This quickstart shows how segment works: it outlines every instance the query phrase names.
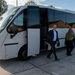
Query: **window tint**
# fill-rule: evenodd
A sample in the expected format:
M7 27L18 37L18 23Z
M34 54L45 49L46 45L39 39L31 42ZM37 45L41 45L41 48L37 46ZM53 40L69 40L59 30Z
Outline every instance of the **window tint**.
M65 13L63 12L50 9L48 11L48 20L49 22L61 20L61 21L65 22Z
M34 7L30 7L29 9L28 7L28 26L31 26L40 24L40 19L39 8Z
M54 10L49 9L48 12L48 21L50 22L54 21Z
M23 10L15 19L13 23L15 24L13 25L22 26L23 26L23 16L24 18Z
M55 21L61 20L61 21L65 22L65 13L60 11L55 11Z
M75 13L74 15L74 23L75 21Z
M70 23L71 23L75 22L75 14L68 13L64 12L51 9L48 9L48 20L49 22L61 20L62 21L65 23L65 22Z
M71 23L74 22L74 14L66 13L66 21L67 23Z

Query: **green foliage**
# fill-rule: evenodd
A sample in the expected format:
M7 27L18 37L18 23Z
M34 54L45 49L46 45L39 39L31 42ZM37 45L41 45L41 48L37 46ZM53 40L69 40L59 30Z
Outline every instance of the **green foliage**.
M24 4L26 5L36 5L36 3L32 1L28 1L28 2Z
M54 8L56 8L52 5L51 5L48 7Z
M8 8L7 4L5 0L0 0L0 17L4 12L5 14L5 12Z

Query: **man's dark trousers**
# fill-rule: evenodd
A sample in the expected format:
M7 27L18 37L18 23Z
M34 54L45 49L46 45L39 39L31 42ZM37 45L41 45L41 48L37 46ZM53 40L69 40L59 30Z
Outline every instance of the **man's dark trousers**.
M51 47L51 51L50 49L49 53L47 57L51 57L49 56L53 53L55 57L55 59L57 59L55 46L56 42L57 41L53 41L49 43Z

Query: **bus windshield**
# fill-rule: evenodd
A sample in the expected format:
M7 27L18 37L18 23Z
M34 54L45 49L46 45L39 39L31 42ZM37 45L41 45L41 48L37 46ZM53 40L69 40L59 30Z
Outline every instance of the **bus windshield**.
M16 7L14 8L13 8L9 10L1 16L0 17L0 32L5 28L14 15L17 11L19 9Z

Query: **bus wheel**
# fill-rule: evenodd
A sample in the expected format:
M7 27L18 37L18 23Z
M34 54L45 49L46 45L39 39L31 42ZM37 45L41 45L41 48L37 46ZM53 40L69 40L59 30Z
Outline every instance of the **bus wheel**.
M29 57L27 57L27 51L26 46L23 46L20 50L18 54L18 56L19 60L20 60L24 61L29 59Z

